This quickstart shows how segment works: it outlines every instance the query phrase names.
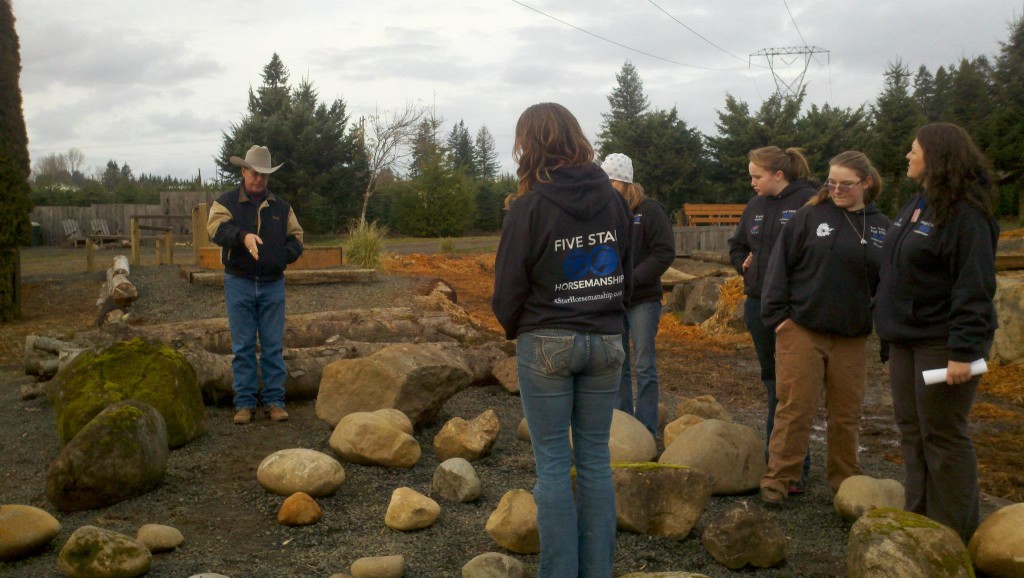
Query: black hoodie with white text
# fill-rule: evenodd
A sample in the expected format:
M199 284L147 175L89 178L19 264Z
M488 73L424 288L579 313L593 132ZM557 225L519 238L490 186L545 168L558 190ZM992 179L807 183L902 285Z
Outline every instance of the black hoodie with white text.
M561 167L550 172L551 182L536 182L531 190L514 201L505 217L495 263L495 279L492 309L508 338L513 339L523 332L543 328L565 329L595 334L621 334L623 330L624 302L628 301L632 280L631 235L631 214L624 199L611 185L606 173L595 163Z

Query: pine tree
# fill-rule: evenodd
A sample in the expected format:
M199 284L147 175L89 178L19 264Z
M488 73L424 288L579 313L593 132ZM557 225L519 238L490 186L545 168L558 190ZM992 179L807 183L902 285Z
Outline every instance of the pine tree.
M602 158L612 153L618 152L622 153L630 148L635 137L636 123L649 107L649 101L643 90L643 83L636 68L627 60L618 74L616 74L617 85L608 97L610 112L602 114L603 119L598 139L598 156Z
M1001 183L1000 206L1001 212L1010 213L1016 210L1019 218L1024 217L1024 18L1019 18L1010 25L1010 36L1008 41L1002 44L993 74L994 84L994 105L987 121L988 131L991 141L986 151L992 160L997 174L1002 174Z
M477 132L474 144L474 163L477 169L477 175L482 179L490 181L494 181L498 178L498 174L500 167L494 139L486 125L482 125Z
M916 130L923 122L916 101L910 92L910 71L900 60L887 64L884 86L871 110L874 132L874 137L869 156L882 177L888 182L878 203L881 208L887 197L889 214L895 214L916 185L905 180L906 166L905 156L913 141Z
M938 96L938 90L935 78L925 65L921 65L915 75L913 83L913 95L918 104L919 109L924 117L929 122L937 122L941 118L942 110L940 110Z
M269 147L274 165L284 162L285 166L270 177L269 189L287 200L291 204L304 228L311 232L335 232L344 228L346 220L360 214L360 194L369 179L366 157L360 141L358 129L349 126L349 118L344 100L336 99L329 104L321 102L312 81L304 79L294 88L288 84L289 72L276 52L262 71L263 84L254 91L249 88L248 113L225 134L217 164L221 176L231 181L238 181L240 169L229 162L231 156L243 157L251 145L260 145Z
M30 166L27 145L27 136L22 109L22 99L19 86L20 66L19 40L15 28L15 21L10 0L0 0L0 220L3 224L0 228L0 322L12 321L20 315L21 288L20 281L19 245L26 244L30 241L31 235L29 184Z
M467 175L471 177L475 177L479 174L475 163L473 142L468 129L467 129L463 120L461 120L454 125L448 136L447 143L447 148L450 160L454 168L461 170Z

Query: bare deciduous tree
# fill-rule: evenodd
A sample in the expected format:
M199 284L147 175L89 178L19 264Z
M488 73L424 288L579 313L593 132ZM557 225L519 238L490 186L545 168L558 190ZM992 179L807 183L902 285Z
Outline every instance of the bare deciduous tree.
M379 179L384 172L404 167L404 162L412 153L412 144L415 138L419 124L430 108L407 102L405 107L382 111L378 108L373 115L361 118L359 132L365 150L369 168L370 176L364 195L360 219L365 224L368 204L371 197L376 191Z

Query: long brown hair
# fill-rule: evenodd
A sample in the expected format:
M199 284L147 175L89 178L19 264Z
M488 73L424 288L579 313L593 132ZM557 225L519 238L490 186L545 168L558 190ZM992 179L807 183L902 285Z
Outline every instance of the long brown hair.
M527 193L536 182L550 182L550 172L560 167L581 165L595 161L593 147L584 135L576 118L563 105L548 102L532 105L521 114L516 126L513 156L517 163L518 186L517 191L505 200L506 207L519 197Z
M642 186L638 183L634 182L630 183L622 182L624 189L621 194L629 206L630 210L635 211L638 206L645 200L647 196Z
M790 147L784 151L776 146L768 146L751 150L748 154L748 161L772 173L783 172L784 178L790 182L800 179L806 179L810 177L810 170L808 162L802 153L802 149Z
M919 181L925 190L927 201L934 208L936 215L936 225L943 223L950 215L957 201L964 200L988 217L993 217L994 191L987 160L973 142L967 132L957 125L949 123L933 123L921 127L915 136L923 152L925 165L919 177Z
M874 201L882 191L882 181L878 172L864 153L857 151L845 151L834 157L829 161L829 166L838 166L851 170L862 180L870 178L872 182L871 186L866 189L864 195L865 206ZM830 199L830 193L827 186L823 186L817 195L806 204L811 205L819 204Z

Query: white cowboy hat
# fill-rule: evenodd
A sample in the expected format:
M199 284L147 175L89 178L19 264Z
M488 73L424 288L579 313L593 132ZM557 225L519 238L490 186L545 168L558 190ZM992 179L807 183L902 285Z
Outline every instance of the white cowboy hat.
M284 163L271 167L271 153L267 147L258 145L253 145L247 152L244 159L236 156L229 157L230 163L236 166L248 168L259 173L268 174L273 173L281 167Z

